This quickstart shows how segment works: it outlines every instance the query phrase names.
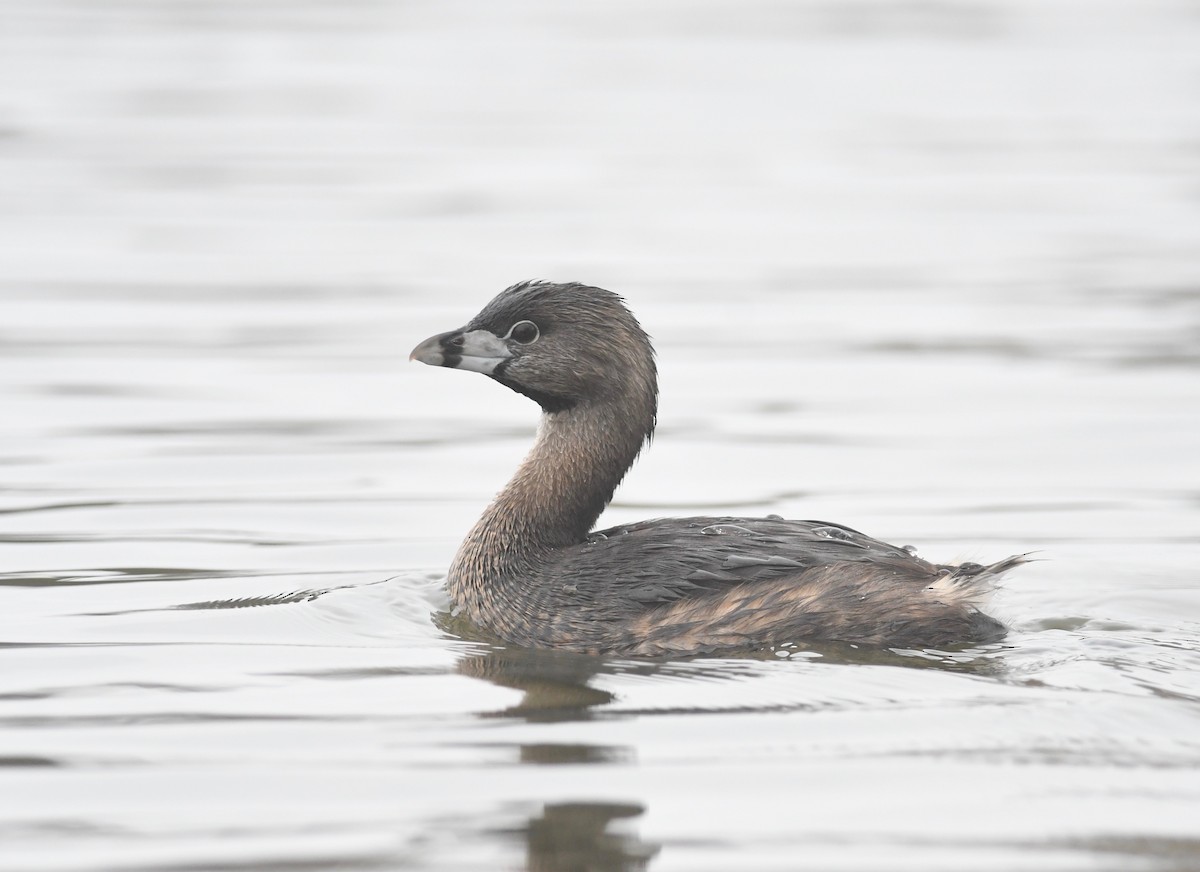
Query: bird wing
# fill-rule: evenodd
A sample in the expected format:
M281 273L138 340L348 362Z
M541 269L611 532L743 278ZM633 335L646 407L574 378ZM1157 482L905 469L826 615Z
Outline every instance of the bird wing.
M581 596L618 596L633 605L648 606L727 591L730 586L788 576L795 577L815 567L844 562L867 562L893 565L898 574L928 582L941 568L913 556L911 551L876 540L848 527L827 522L771 518L703 517L650 520L594 532L586 542L566 550L555 564L555 577L569 581Z

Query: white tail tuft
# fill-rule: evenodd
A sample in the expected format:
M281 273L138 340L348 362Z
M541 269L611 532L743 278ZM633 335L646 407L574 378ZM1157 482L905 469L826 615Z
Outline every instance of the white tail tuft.
M946 571L926 587L928 591L943 601L979 607L994 590L1003 574L1027 561L1027 554L1013 556L987 566L971 563L943 567Z

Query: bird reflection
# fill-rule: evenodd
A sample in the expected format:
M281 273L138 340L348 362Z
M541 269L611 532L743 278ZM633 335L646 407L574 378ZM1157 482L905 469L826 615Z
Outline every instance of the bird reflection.
M817 669L822 664L903 666L910 668L929 668L982 674L998 668L992 661L994 651L958 652L904 652L835 644L787 646L733 660L640 661L612 659L550 649L532 649L504 644L481 633L477 629L442 612L438 617L439 626L460 638L492 645L489 649L463 657L457 665L458 673L522 692L517 704L481 715L490 718L516 718L534 722L590 721L617 699L614 694L591 685L597 675L657 675L674 680L683 677L735 681L775 668L782 655L802 656ZM629 820L645 814L645 807L636 803L571 802L546 804L522 826L506 831L525 843L527 872L634 872L646 869L662 848L629 831ZM517 746L519 764L537 766L628 763L635 753L633 748L564 742L523 743Z
M641 805L597 802L548 804L544 807L540 816L531 818L524 832L527 844L526 869L530 872L639 872L648 868L649 861L659 852L659 846L644 842L636 834L610 831L610 824L617 820L638 817L646 811Z
M577 720L590 718L592 708L612 702L615 695L589 686L590 679L600 671L605 662L599 658L567 652L504 647L480 655L467 657L459 662L457 671L466 676L484 679L499 686L523 691L523 699L516 705L494 714L494 716L516 716L539 721Z
M513 834L526 841L526 871L531 872L641 872L661 848L621 829L613 831L614 822L641 816L646 809L639 804L600 802L549 803ZM493 650L460 660L458 672L524 693L518 704L487 716L514 717L541 722L591 719L594 708L613 702L613 694L590 686L589 682L598 673L615 671L612 663L601 658L567 652L499 646ZM519 761L527 765L603 764L626 761L631 751L619 747L571 743L527 743L519 746ZM657 665L622 663L620 672L656 671Z

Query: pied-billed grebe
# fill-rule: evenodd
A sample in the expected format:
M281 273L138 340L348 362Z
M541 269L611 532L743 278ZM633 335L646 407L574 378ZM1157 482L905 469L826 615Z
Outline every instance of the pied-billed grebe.
M940 566L838 524L778 518L702 517L658 519L592 532L594 524L656 425L657 371L651 341L620 297L603 289L577 284L524 282L499 293L467 326L431 337L417 346L409 357L427 364L480 372L539 403L544 415L532 450L462 543L448 573L450 598L474 623L506 640L527 646L647 656L680 655L764 648L784 643L821 640L899 647L939 647L995 641L1004 635L1004 626L976 608L998 575L1024 561L1019 555L990 565Z

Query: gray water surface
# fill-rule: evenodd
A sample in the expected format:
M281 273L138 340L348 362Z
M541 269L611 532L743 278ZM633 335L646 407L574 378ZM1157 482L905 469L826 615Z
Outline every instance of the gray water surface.
M0 868L7 870L1044 870L1200 869L1200 16L1193 4L1168 2L708 3L69 2L0 0ZM1009 577L992 610L1013 628L1005 643L957 652L795 646L749 658L649 663L533 652L476 642L446 614L443 575L459 540L531 442L537 409L484 378L405 362L416 341L460 325L506 284L534 276L599 284L624 294L658 345L663 393L658 435L601 523L672 514L772 514L839 521L941 560L990 560L1030 550L1040 559Z

